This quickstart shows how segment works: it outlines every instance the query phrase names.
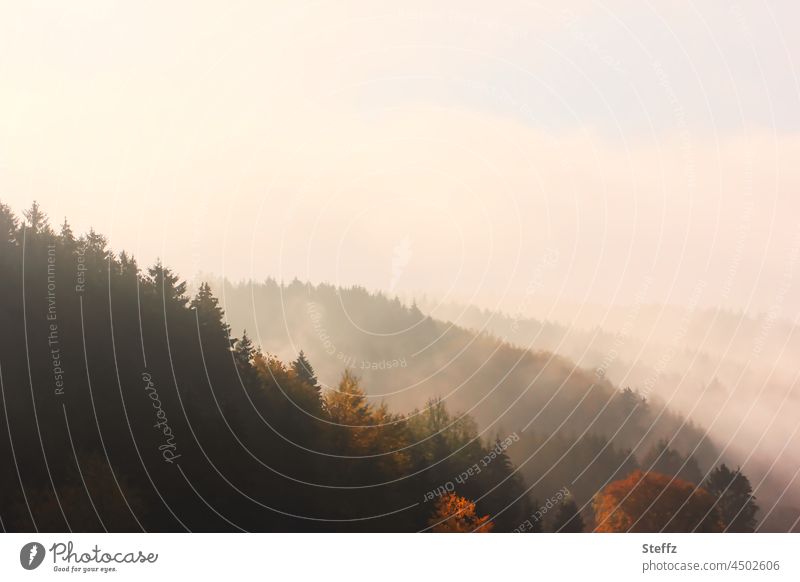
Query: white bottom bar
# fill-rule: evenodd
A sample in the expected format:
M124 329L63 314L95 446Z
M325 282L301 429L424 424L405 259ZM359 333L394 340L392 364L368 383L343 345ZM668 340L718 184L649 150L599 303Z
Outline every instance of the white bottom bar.
M692 580L800 580L800 534L533 534L529 535L497 534L482 535L380 534L4 534L0 536L0 578L7 580L87 579L130 580L171 580L192 575L204 580L222 576L231 581L258 579L276 580L375 581L530 580L585 576L587 580L673 580L685 577ZM46 551L37 568L28 571L21 563L37 562L40 546ZM31 552L30 542L42 544Z

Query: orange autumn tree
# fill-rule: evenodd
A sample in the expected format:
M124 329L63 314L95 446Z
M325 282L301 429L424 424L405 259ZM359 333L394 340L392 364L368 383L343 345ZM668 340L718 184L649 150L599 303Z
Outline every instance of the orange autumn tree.
M594 504L596 532L719 532L723 530L723 525L712 496L706 491L689 482L658 473L635 470L627 478L611 483L595 496Z
M328 431L327 442L336 446L339 451L355 457L371 457L376 465L387 471L398 473L408 470L410 459L406 450L409 444L403 416L390 413L385 403L374 405L369 402L366 392L360 385L360 379L350 370L345 370L336 390L329 390L323 398L324 408L328 419L335 425Z
M431 531L438 533L487 533L491 531L494 525L489 519L488 515L477 517L475 503L465 498L449 492L438 499L433 514L429 520L429 525L432 526Z

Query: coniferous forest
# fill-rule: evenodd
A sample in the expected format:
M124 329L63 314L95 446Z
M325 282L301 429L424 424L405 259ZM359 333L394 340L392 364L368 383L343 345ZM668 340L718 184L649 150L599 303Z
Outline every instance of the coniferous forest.
M759 505L749 479L734 464L718 463L719 450L702 429L632 387L617 387L548 354L516 348L496 338L427 317L413 304L360 289L271 281L246 285L201 281L190 292L184 277L163 264L141 265L127 252L113 252L102 233L75 233L66 220L58 226L35 202L21 217L0 204L0 369L2 414L0 418L0 518L4 531L199 531L604 532L647 531L748 532L758 527ZM399 341L390 335L357 340L336 334L344 325L334 306L343 300L364 321L405 322L415 330ZM306 328L307 346L288 347L283 337L287 325ZM387 353L415 354L445 332L450 335L435 350L394 363ZM421 394L397 394L396 387L436 375ZM442 365L467 348L479 372L462 364ZM240 310L226 315L217 290L223 291ZM362 354L357 359L325 357L332 341L340 354ZM247 307L245 294L261 298L256 309ZM489 399L496 411L476 405ZM257 330L257 339L242 330Z

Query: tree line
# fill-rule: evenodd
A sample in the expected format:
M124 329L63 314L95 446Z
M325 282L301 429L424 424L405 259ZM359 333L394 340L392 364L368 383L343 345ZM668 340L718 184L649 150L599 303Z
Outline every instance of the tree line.
M0 203L0 324L1 456L8 470L0 473L0 525L8 531L515 531L536 512L542 490L531 486L531 473L511 458L517 445L505 446L509 431L482 432L470 416L449 410L443 398L430 397L425 405L400 413L374 394L354 370L343 367L334 385L323 385L304 351L286 360L255 344L246 333L233 334L219 301L206 282L190 297L184 280L160 262L143 270L131 255L111 252L106 239L94 231L76 237L67 221L55 229L35 202L21 220ZM704 528L753 529L755 506L746 477L720 466L701 488L684 486L699 476L670 465L669 447L663 446L664 472L637 473L638 463L592 482L530 531L659 528L663 522L637 518L636 511L666 505L680 528L689 529L693 519ZM554 436L544 425L521 440ZM401 307L410 319L420 317L412 308ZM652 476L667 475L666 481L649 482Z

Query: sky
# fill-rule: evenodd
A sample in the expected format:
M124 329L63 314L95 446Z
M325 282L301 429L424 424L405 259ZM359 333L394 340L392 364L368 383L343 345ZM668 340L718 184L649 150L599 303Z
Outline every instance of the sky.
M145 266L159 257L189 279L201 271L237 279L273 277L361 285L407 296L423 294L541 317L596 306L623 306L638 302L711 306L757 313L772 310L793 321L800 312L800 293L792 293L800 247L800 40L795 31L800 5L790 1L435 2L116 2L110 1L0 2L0 199L19 213L37 199L57 224L67 217L78 232L92 227L108 236L112 249L132 251Z

